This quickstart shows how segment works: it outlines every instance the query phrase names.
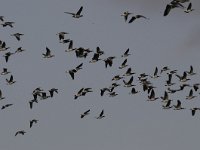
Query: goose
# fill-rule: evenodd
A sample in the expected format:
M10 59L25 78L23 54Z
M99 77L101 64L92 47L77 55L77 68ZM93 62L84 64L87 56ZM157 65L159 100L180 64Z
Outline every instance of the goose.
M109 97L114 97L118 95L116 92L112 92L108 93Z
M96 53L100 55L99 56L103 55L104 53L105 52L101 50L100 47L96 47Z
M132 91L128 94L136 94L140 92L141 91L137 91L134 87L130 90Z
M196 83L192 85L194 86L193 87L196 92L199 88L200 83Z
M172 78L172 74L170 73L168 73L168 80L166 82L165 86L171 86L175 84L176 83L173 83L171 82Z
M148 95L148 100L146 101L154 101L158 99L158 97L155 97L155 93L153 89L151 89L151 92L149 96Z
M82 88L76 93L78 94L74 95L74 99L76 99L81 96L82 96L82 92L84 91L84 88Z
M77 72L76 69L72 69L68 71L68 72L70 75L73 81L74 79L74 74ZM67 71L65 72L67 73Z
M13 75L11 75L9 80L7 79L6 78L7 84L11 85L15 83L16 81L13 80Z
M37 99L32 99L34 100L29 101L29 106L31 110L33 106L33 103L38 103Z
M126 72L123 76L129 76L135 74L134 72L130 72L132 71L131 67L129 68L128 68Z
M76 50L76 48L73 48L73 40L70 40L69 42L68 49L64 51L66 52L70 52Z
M122 69L128 66L126 63L127 63L127 59L125 59L122 63L120 67L119 65L119 69Z
M192 10L192 3L189 3L189 4L186 10L183 11L186 13L188 13L194 10L193 8Z
M0 16L0 19L3 23L4 21L4 16Z
M112 67L113 61L113 59L115 59L114 55L113 57L112 57L113 56L109 57L103 60L105 63L105 67L106 69L108 65L109 66Z
M189 80L191 80L187 78L187 74L184 70L183 76L181 76L177 74L175 75L179 78L180 82L185 82Z
M105 117L104 112L104 110L102 110L98 117L95 118L97 119L101 119Z
M2 70L1 75L6 75L10 73L7 68L3 68L3 72Z
M195 107L190 109L191 111L192 116L194 116L197 110L200 110L200 108Z
M161 70L160 73L161 74L166 71L170 70L168 66L164 66Z
M129 48L124 52L124 54L120 56L122 57L127 57L132 54L129 53Z
M171 105L171 101L173 100L167 100L165 104L162 105L163 109L169 109L173 107L169 105Z
M102 59L99 59L99 55L100 56L98 53L94 53L93 57L91 61L88 62L90 63L94 63Z
M117 81L123 78L125 78L120 76L121 75L117 75L113 77L112 80L113 81Z
M59 40L60 42L65 39L65 35L70 33L64 32L60 32L56 34L59 36Z
M195 75L196 74L193 70L193 66L191 64L190 69L190 71L186 71L188 75Z
M23 47L18 47L20 48L16 48L18 49L14 52L16 53L20 53L26 50L21 48Z
M9 49L11 47L6 47L6 43L4 42L2 42L0 46L0 51L5 51Z
M193 95L193 90L191 89L188 96L185 97L187 98L185 99L190 100L196 97L196 96Z
M164 96L159 97L162 99L162 102L165 102L169 100L168 92L166 91L164 93Z
M43 58L51 58L55 56L51 54L51 50L47 47L46 48L46 53L41 54L43 55Z
M0 100L1 100L5 99L6 98L2 96L2 92L0 88Z
M104 88L100 89L100 95L103 96L105 92L106 91L111 92L109 88Z
M174 106L174 110L177 110L186 109L181 106L181 101L179 100L177 100L177 105L172 105Z
M63 13L71 14L73 18L79 18L84 16L82 14L81 16L82 9L83 11L83 6L81 6L79 10L78 9L77 13L65 12Z
M165 9L164 12L163 16L167 16L171 10L172 9L179 7L180 8L184 8L184 7L181 3L180 5L180 1L173 0L170 4L167 4Z
M50 96L51 97L53 97L54 92L58 93L58 89L54 88L52 88L49 90Z
M128 18L129 15L131 14L133 14L127 11L124 11L126 12L122 12L124 13L120 15L123 16L125 21L126 22Z
M10 56L14 54L15 53L8 52L4 54L5 59L6 63L7 63Z
M26 132L23 130L19 130L21 131L17 131L15 134L15 136L20 135L18 134L24 135Z
M156 66L153 76L149 76L152 78L156 78L160 77L158 74L158 68Z
M88 109L88 110L81 114L81 118L83 118L87 115L89 115L90 109Z
M4 109L13 105L14 104L5 104L7 105L3 105L1 109L3 110Z
M33 125L34 122L35 124L39 121L35 119L31 120L30 119L29 125L30 123L30 129Z
M11 36L13 36L19 41L20 41L20 37L24 35L25 34L19 33L14 33L16 34L11 34Z
M13 28L13 24L16 22L5 22L1 24L3 27L9 26L9 27Z
M150 19L142 15L135 15L137 16L132 16L132 18L130 19L128 23L131 23L137 19L141 18L148 19Z
M124 83L124 87L129 87L136 86L132 84L133 80L133 75L129 80L127 83L124 79L123 81Z

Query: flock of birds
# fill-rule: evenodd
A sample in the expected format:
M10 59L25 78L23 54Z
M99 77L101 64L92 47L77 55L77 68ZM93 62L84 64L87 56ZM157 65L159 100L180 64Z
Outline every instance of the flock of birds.
M138 94L142 92L146 94L147 100L151 102L161 99L163 109L167 109L182 110L187 108L182 106L183 100L174 100L170 99L170 95L184 91L189 93L185 98L187 101L191 101L197 97L199 90L200 83L188 84L188 81L191 81L191 77L198 74L193 70L193 66L191 64L190 68L181 75L178 74L178 70L174 70L167 66L165 66L159 70L158 67L156 67L153 74L141 73L139 74L133 71L133 69L127 64L128 58L131 54L129 48L119 57L113 56L105 57L105 53L100 47L96 47L96 51L91 50L88 48L78 47L80 48L74 48L73 44L73 40L65 38L68 33L66 32L59 32L58 34L59 42L63 44L68 44L68 48L64 52L74 52L77 58L87 58L91 52L93 56L89 61L89 63L95 63L102 60L105 64L105 68L112 67L114 60L120 57L120 58L124 59L121 64L118 68L119 70L126 69L123 74L118 74L111 78L111 83L109 87L100 88L99 92L100 96L105 96L105 92L109 97L114 97L119 94L114 90L118 87L122 86L128 89L130 95ZM52 88L47 91L44 90L40 87L36 87L32 92L33 99L29 101L29 105L30 109L41 100L45 100L54 97L54 93L58 94L58 88ZM185 14L195 10L191 8L193 7L191 1L186 9L183 4L190 0L174 0L170 3L166 7L163 16L167 16L171 10L175 8L179 8L184 9ZM8 63L10 58L17 54L26 51L21 46L14 52L9 51L10 47L7 46L5 41L0 41L0 53L4 53L5 62ZM163 76L167 77L164 85L165 89L163 96L158 96L155 91L154 80L157 80ZM83 67L83 62L72 69L66 71L66 74L74 81L78 73ZM11 72L5 67L1 70L1 76L8 76L10 73L10 77L5 79L8 85L12 85L16 82ZM82 88L74 94L74 100L76 100L83 96L86 96L87 93L93 92L92 88L86 87L88 88ZM0 22L3 27L9 27L13 28L15 22L5 21L5 16L0 16ZM50 48L46 47L46 52L41 54L44 59L51 59L55 56ZM64 12L64 13L72 15L73 18L79 18L83 17L82 13L83 9L82 5L79 10L75 13L68 12ZM148 20L150 19L142 15L134 15L129 19L128 23L133 23L136 19L143 18ZM11 34L11 36L14 36L19 42L24 34L20 33ZM125 23L128 19L128 18L132 13L126 11L120 16L124 16ZM193 117L200 108L199 107L189 108ZM96 119L101 119L105 117L104 108L96 117ZM90 114L90 109L80 114L80 118L84 118L86 116ZM32 119L29 123L31 129L34 124L38 123L38 119ZM12 103L8 103L0 107L2 110L6 109L12 106ZM18 130L15 134L15 136L19 135L19 134L23 135L27 132L24 130ZM3 94L2 90L0 88L0 100L6 99ZM137 85L141 86L142 91L139 91ZM177 89L172 86L179 85ZM177 79L178 83L172 82ZM135 78L139 80L134 81Z

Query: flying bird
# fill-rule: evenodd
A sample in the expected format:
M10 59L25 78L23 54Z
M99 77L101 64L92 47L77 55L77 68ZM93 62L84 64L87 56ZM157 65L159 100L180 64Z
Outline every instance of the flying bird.
M84 16L82 14L81 16L82 9L83 11L83 6L81 6L79 10L75 13L68 12L64 12L64 13L71 14L73 18L79 18Z
M0 88L0 100L1 100L5 99L6 98L2 96L2 92Z
M13 80L13 75L11 75L9 80L7 79L6 78L7 84L9 84L10 85L15 83L16 81Z
M20 41L20 37L24 35L25 34L20 33L17 33L10 35L13 36L19 41Z
M31 120L30 119L29 125L30 123L30 129L33 125L34 122L35 124L39 121L35 119Z
M141 18L148 19L150 19L142 15L135 15L137 16L132 16L132 18L130 19L128 23L131 23L137 19Z
M3 68L3 72L2 70L1 75L6 75L10 73L7 68Z
M97 119L101 119L105 117L104 112L104 110L102 110L98 117L95 118Z
M83 118L87 115L89 115L90 109L86 111L82 114L81 113L81 118Z
M189 3L188 7L187 8L187 9L183 12L188 13L194 10L193 8L192 10L192 3Z
M26 132L23 130L19 130L21 131L17 131L15 134L15 136L20 135L18 134L24 135Z
M50 58L55 56L51 54L51 50L47 47L46 48L46 53L41 54L43 55L43 58Z
M1 109L3 110L4 109L13 105L14 104L5 104L7 105L3 105Z

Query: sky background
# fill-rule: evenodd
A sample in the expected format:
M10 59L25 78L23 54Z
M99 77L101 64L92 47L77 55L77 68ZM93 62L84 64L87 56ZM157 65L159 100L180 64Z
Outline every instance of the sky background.
M33 150L38 149L49 150L53 149L90 150L118 150L122 149L127 150L132 149L143 150L196 149L200 147L199 138L200 111L192 118L190 108L200 106L199 97L199 92L195 93L198 97L189 103L185 98L191 88L187 88L182 92L170 96L175 104L177 99L181 100L186 109L181 111L167 110L162 109L160 99L154 102L148 102L146 93L142 92L135 95L129 95L131 88L118 87L115 91L120 94L116 97L100 96L100 89L111 85L112 76L125 73L126 69L120 70L118 68L124 59L120 57L128 47L131 54L128 58L127 64L135 71L134 80L137 90L142 90L141 86L137 80L139 73L153 74L156 65L160 70L164 65L172 69L178 69L178 75L189 69L190 65L193 65L196 76L191 77L190 85L200 82L199 52L200 44L200 2L196 0L191 1L195 10L187 15L182 9L173 9L167 17L162 16L168 0L117 0L42 0L1 0L0 15L5 16L5 21L15 21L14 28L0 26L0 40L5 41L7 46L11 47L9 51L13 52L21 45L26 51L10 57L7 64L3 57L4 52L0 52L0 70L6 66L17 82L12 85L7 85L5 79L11 75L0 76L0 88L7 99L0 101L0 107L10 102L14 105L0 112L0 146L2 150ZM106 69L102 61L92 64L88 63L94 54L90 54L86 59L76 58L74 52L66 53L67 46L60 43L56 34L62 31L68 32L67 38L74 40L74 47L84 47L95 51L98 45L106 53L102 58L116 56L112 67ZM28 101L32 99L32 92L36 87L40 87L47 91L53 87L58 88L58 93L53 98L41 101L30 110ZM149 18L151 20L139 19L131 24L125 23L121 14L125 11L140 14ZM156 87L155 91L157 96L162 97L165 89L164 85L167 77L164 73L160 79L151 80ZM83 87L90 87L95 91L74 101L74 94ZM74 82L66 71L75 67L83 62L83 69L76 74ZM83 17L78 20L63 12L75 12L83 5ZM44 59L41 54L46 52L46 46L50 48L55 57L50 59ZM24 33L20 42L10 35L17 32ZM30 129L28 122L33 119L39 119L38 123ZM100 120L95 119L103 108L106 117ZM82 120L80 114L91 108L91 113ZM24 130L28 132L23 136L14 136L17 130ZM173 77L173 81L178 83L177 77ZM173 87L178 88L179 84Z

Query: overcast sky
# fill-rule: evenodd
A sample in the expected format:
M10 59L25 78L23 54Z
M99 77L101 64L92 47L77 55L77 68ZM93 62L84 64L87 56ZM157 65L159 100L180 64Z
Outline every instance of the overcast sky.
M123 60L121 56L128 47L131 54L128 58L127 64L135 71L134 80L137 90L143 91L136 77L143 72L152 75L156 66L160 69L165 66L178 70L178 74L188 71L192 64L197 75L191 77L189 84L200 83L200 77L200 50L200 19L200 2L196 0L191 1L195 10L188 14L179 8L172 10L168 16L163 17L163 13L166 6L170 1L166 0L55 0L1 0L0 11L0 16L5 16L5 21L15 21L14 28L0 26L0 40L4 41L11 48L7 51L13 52L20 46L27 50L20 54L16 54L10 57L7 64L3 58L4 52L0 52L0 70L6 66L12 74L16 83L12 85L7 85L5 79L11 75L0 76L0 88L6 99L0 101L0 106L13 102L13 106L0 111L0 146L2 150L33 150L37 149L50 150L56 149L87 150L127 150L132 149L143 150L196 149L200 147L199 138L200 132L199 127L200 111L193 118L189 109L193 107L200 107L199 96L199 91L195 93L196 97L192 102L184 99L191 89L187 87L184 91L169 96L173 99L172 105L176 105L176 100L180 99L186 109L179 111L162 109L161 99L154 102L147 102L147 93L142 92L135 95L129 95L131 88L123 88L123 81L118 81L122 86L115 89L119 95L115 97L100 96L100 89L111 85L111 80L114 75L125 73L126 69L118 69ZM74 40L74 47L80 47L89 48L94 51L98 45L106 54L100 58L106 58L110 56L116 56L113 62L113 66L106 69L103 61L92 64L88 63L94 54L90 54L86 59L76 57L74 52L66 53L67 45L59 43L57 33L63 31L70 33L65 37ZM28 102L32 99L32 92L36 87L40 87L47 91L52 88L58 88L58 93L54 97L38 103L30 110ZM167 75L163 74L159 79L151 79L155 87L156 96L162 96L166 87L164 86ZM139 19L129 25L121 15L125 10L136 14L141 14L151 19ZM74 94L83 87L92 87L93 92L74 101ZM83 62L83 69L78 72L74 80L64 72L75 67ZM75 12L83 5L83 17L78 20L63 12ZM50 48L55 57L50 59L44 59L41 54L45 52L46 46ZM23 33L21 40L17 41L11 34L16 32ZM39 119L38 123L30 129L28 124L31 119ZM100 120L95 119L103 108L106 117ZM26 130L26 135L14 137L17 130ZM80 114L91 108L90 114L84 118L80 119ZM179 88L178 79L174 76L173 81L177 83L173 88Z

